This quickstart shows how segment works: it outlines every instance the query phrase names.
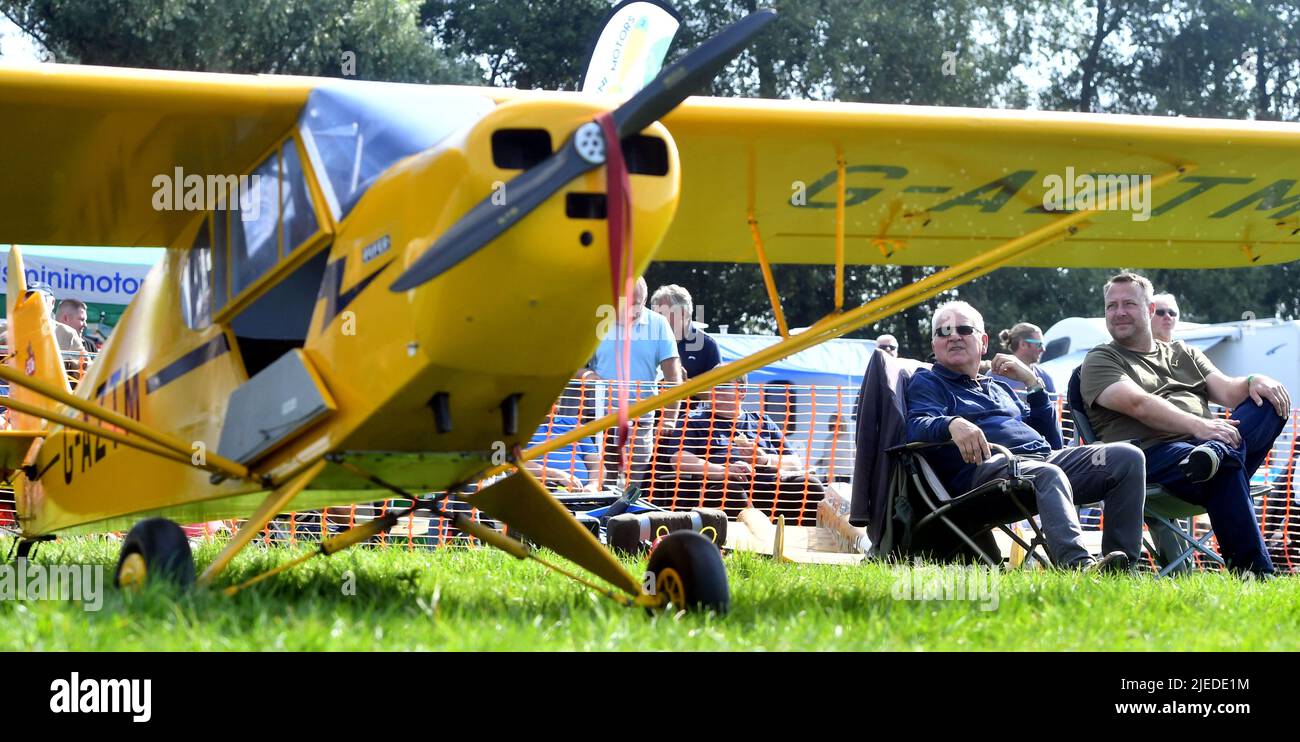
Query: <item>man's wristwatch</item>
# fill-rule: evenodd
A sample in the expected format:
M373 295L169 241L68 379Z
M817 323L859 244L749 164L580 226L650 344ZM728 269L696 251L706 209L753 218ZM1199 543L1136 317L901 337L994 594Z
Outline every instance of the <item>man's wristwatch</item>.
M1045 391L1045 385L1040 379L1032 386L1027 387L1026 391L1027 395L1030 394L1041 391Z

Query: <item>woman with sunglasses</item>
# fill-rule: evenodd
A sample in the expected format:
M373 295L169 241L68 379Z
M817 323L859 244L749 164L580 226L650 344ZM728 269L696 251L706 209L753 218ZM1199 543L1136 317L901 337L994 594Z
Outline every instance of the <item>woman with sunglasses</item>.
M1046 391L1052 395L1057 394L1051 378L1037 364L1044 351L1043 333L1039 327L1031 323L1021 322L1009 330L1003 329L998 336L1004 349L1010 352L1031 369L1041 381ZM1025 384L1017 380L994 374L994 378L1007 384L1015 390L1020 391L1026 389Z

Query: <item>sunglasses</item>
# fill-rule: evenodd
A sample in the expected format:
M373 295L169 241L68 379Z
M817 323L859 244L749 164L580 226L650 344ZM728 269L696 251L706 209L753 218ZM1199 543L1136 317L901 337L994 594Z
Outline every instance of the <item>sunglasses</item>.
M1023 338L1021 342L1027 345L1037 347L1041 347L1044 345L1044 341L1040 339Z
M884 350L889 351L897 350L897 346L893 345L883 344L885 345L878 345L877 347Z
M1160 308L1155 310L1156 317L1157 316L1163 317L1167 316L1171 318L1175 318L1178 316L1178 312L1174 310Z
M936 337L949 337L955 332L962 336L969 336L977 332L982 332L978 328L968 325L961 325L956 327L950 326L937 327L934 333Z

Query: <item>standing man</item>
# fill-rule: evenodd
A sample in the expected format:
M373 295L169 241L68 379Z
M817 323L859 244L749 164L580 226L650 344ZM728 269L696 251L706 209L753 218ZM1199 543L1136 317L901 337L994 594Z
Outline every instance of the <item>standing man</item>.
M1173 334L1178 323L1179 309L1175 297L1169 293L1155 294L1152 299L1155 306L1155 312L1151 324L1152 334L1155 340L1168 343L1173 341Z
M1155 342L1151 324L1156 310L1150 281L1139 275L1122 272L1104 286L1105 320L1113 341L1090 350L1081 369L1081 392L1097 436L1104 441L1136 440L1145 452L1148 481L1162 485L1178 498L1206 508L1226 563L1234 571L1266 575L1274 573L1255 515L1248 484L1284 426L1291 404L1288 392L1279 382L1263 375L1230 378L1219 371L1203 353L1182 343ZM1215 416L1209 407L1210 402L1233 409L1230 420Z
M980 313L966 302L954 301L942 305L934 316L932 349L937 361L931 370L916 373L906 390L908 442L952 442L956 445L937 447L925 456L953 496L970 491L1004 472L1007 464L1001 455L991 456L990 443L1002 445L1021 461L1021 470L1032 479L1044 533L1054 562L1064 567L1119 570L1136 561L1140 553L1145 486L1144 463L1141 452L1130 444L1120 443L1062 448L1059 421L1042 383L1024 363L1013 355L999 354L992 359L992 372L1023 382L1029 391L1024 403L1006 385L977 373L989 340ZM1096 561L1084 545L1075 505L1106 501L1101 562Z
M721 359L716 341L701 329L695 327L692 321L694 307L690 293L683 287L673 284L659 287L651 298L651 306L656 313L664 317L672 329L675 338L684 378L695 378L721 364Z
M73 298L65 298L59 302L55 315L56 320L72 329L81 340L86 351L93 353L98 351L98 345L93 339L85 336L85 331L87 324L87 307L85 303Z
M895 337L889 334L882 334L876 340L876 347L894 358L898 358L898 343Z
M647 285L643 278L639 278L627 310L631 313L630 362L626 378L629 385L628 405L658 393L657 379L661 374L665 383L676 384L682 380L681 366L672 329L663 317L653 312L646 311ZM619 380L618 366L623 344L623 316L619 313L605 334L588 366L579 372L579 380ZM632 440L632 482L644 486L648 481L654 437L654 413L649 413L633 421L634 429ZM663 421L670 427L676 424L677 413L676 404L663 409ZM611 383L606 390L607 409L614 409L618 396L617 389ZM617 471L606 455L606 474Z

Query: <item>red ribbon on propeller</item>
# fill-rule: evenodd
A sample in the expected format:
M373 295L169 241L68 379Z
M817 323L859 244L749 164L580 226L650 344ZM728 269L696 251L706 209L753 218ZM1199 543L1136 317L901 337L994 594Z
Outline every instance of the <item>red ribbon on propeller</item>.
M594 119L602 129L606 143L607 207L607 221L612 293L616 307L621 307L619 321L622 326L622 340L617 359L618 377L618 407L619 417L616 440L619 470L626 471L627 462L626 445L630 435L630 423L628 413L628 386L630 382L631 298L634 294L635 280L633 265L631 194L629 176L614 122L612 113L602 113ZM620 291L620 274L622 278L622 286Z

